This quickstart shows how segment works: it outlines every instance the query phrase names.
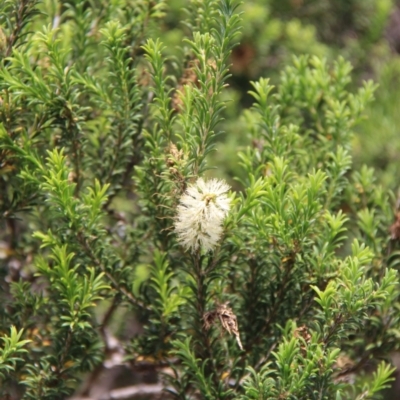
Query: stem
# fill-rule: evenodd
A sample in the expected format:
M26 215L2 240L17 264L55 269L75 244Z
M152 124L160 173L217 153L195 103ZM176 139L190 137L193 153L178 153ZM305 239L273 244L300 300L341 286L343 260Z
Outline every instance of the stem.
M75 188L75 196L78 196L81 186L81 147L79 141L79 137L77 134L76 137L72 139L72 153L74 160L74 169L76 185Z
M323 340L322 340L325 346L327 347L331 338L335 333L341 324L347 320L347 318L341 313L339 313L335 318L333 324L326 335L324 336Z
M63 348L63 351L60 358L59 365L57 372L58 375L61 375L63 371L63 367L66 361L67 355L69 354L72 340L73 336L72 331L71 329L68 329L67 338L66 336L65 344Z
M285 264L283 280L282 281L278 292L275 298L274 304L267 317L265 323L260 330L257 335L252 338L245 346L246 352L250 350L252 346L259 343L261 339L265 337L265 335L269 330L275 319L281 307L284 303L287 291L287 286L290 282L291 272L294 265L296 252L293 252L288 260ZM253 279L257 279L254 276Z
M29 3L36 3L33 1L28 1L21 1L15 13L15 19L14 28L12 32L6 41L7 43L7 48L5 53L5 57L9 57L11 55L13 47L14 47L17 41L20 37L23 27L23 22L27 17L29 13Z
M196 356L203 360L209 360L204 369L205 375L212 378L213 386L212 390L215 394L220 383L218 379L219 375L209 336L209 331L206 330L203 323L203 317L206 311L208 282L206 282L206 274L202 267L202 260L200 254L200 250L197 250L194 257L194 275L196 282L196 291L195 295L196 299L196 311L197 313L194 325L197 326L195 330L200 334Z
M100 261L94 253L92 249L89 245L86 238L82 236L82 232L79 232L77 236L80 243L84 249L86 254L92 261L105 275L111 283L115 290L121 293L127 298L129 302L136 306L140 307L147 310L152 310L148 306L134 297L125 287L120 284L106 268L104 264Z

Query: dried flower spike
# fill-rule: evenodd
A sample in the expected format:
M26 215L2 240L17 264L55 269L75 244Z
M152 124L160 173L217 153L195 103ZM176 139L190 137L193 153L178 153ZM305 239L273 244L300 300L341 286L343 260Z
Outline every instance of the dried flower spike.
M225 193L231 188L224 181L216 179L212 179L208 181L199 178L194 184L190 185L180 199L180 203L177 208L178 211L175 223L175 230L178 236L178 240L187 250L191 249L194 251L200 248L206 251L211 251L214 249L221 237L223 232L222 223L228 212L230 207L230 200Z
M203 317L204 325L205 330L209 330L211 326L215 321L217 317L221 324L222 328L228 332L229 334L233 334L235 337L238 345L241 350L243 350L243 347L241 341L237 322L237 318L230 307L228 307L228 303L224 303L217 306L215 310L205 313Z

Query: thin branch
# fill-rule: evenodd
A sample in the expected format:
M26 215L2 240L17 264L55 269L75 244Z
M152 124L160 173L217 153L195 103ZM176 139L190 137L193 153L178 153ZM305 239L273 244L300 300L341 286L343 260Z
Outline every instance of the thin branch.
M111 283L114 288L121 293L127 298L129 302L136 306L140 307L147 310L151 310L151 308L146 305L142 302L135 298L124 286L120 284L106 268L102 262L96 256L91 248L88 244L86 238L85 239L80 231L77 237L78 237L79 242L83 247L85 251L88 256L92 261L105 275Z

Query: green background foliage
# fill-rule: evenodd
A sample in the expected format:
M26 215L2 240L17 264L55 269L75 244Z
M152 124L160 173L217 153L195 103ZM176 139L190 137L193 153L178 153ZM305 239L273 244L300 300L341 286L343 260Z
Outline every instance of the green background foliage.
M177 1L118 0L108 1L4 0L0 6L0 298L0 395L18 399L64 399L75 393L90 395L109 364L126 366L132 372L128 384L135 389L143 370L149 371L155 387L161 381L164 399L367 399L390 398L387 390L395 376L394 356L399 350L399 215L397 211L397 102L400 65L384 34L395 5L389 0L316 1L255 0L239 4L231 0ZM212 252L185 250L173 231L179 199L199 177L222 177L232 185L231 206L219 244ZM242 349L223 321L237 321Z

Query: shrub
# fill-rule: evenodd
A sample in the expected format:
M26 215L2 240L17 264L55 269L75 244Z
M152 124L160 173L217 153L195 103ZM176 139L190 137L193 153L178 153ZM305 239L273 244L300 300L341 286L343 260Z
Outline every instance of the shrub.
M329 65L323 58L301 56L282 71L276 89L265 78L252 83L253 106L242 117L252 144L239 150L241 170L235 192L209 168L208 157L215 149L225 105L223 93L229 77L229 55L239 36L240 19L232 0L209 0L189 3L186 25L187 35L179 50L181 57L166 59L162 43L154 34L164 15L164 2L128 1L100 2L19 0L2 3L2 40L0 149L1 153L2 277L0 323L3 345L0 357L1 396L10 394L27 399L61 399L73 394L84 373L93 371L105 362L109 353L108 328L118 335L125 318L133 314L143 330L129 339L118 337L133 371L146 359L154 371L169 365L163 376L166 397L182 399L375 399L389 383L394 369L384 360L399 347L399 286L397 272L399 228L392 208L393 196L375 183L373 169L352 170L350 148L353 129L362 117L364 107L373 97L374 85L369 81L353 94L348 89L351 67L343 58Z

